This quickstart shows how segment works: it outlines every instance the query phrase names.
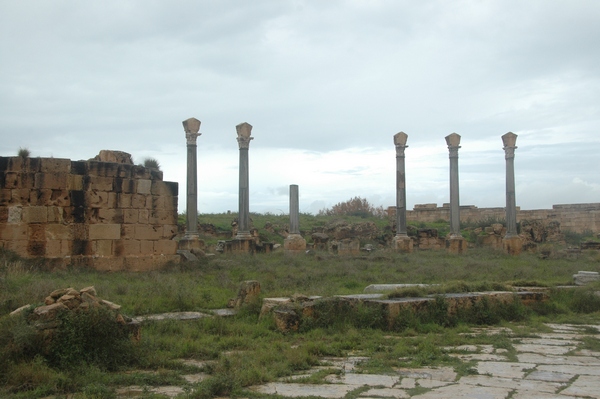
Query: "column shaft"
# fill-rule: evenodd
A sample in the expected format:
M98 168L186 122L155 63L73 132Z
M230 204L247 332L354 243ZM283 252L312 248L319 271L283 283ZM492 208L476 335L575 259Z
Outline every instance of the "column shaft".
M240 148L239 153L239 214L237 238L245 238L250 237L249 224L249 170L248 166L249 162L248 157L249 148Z
M400 150L397 146L396 164L397 168L396 185L396 227L396 236L407 236L406 207L406 192L405 169L405 165L404 146Z
M450 232L451 236L460 236L460 216L459 193L459 184L458 161L458 147L453 155L453 149L451 149L450 162Z
M300 234L299 225L299 194L298 185L290 185L290 227L289 234Z
M197 222L198 218L197 201L198 200L197 193L197 145L187 143L187 162L186 209L187 218L186 231L186 237L198 237Z

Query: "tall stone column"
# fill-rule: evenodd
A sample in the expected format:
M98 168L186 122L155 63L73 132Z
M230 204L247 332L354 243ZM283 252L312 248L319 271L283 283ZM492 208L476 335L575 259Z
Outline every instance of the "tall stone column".
M467 246L466 241L462 236L460 232L460 213L459 190L458 152L460 145L461 136L456 133L453 133L445 137L449 149L450 169L450 233L446 241L447 250L452 253L461 253L465 251Z
M252 126L245 122L236 126L237 134L237 139L239 147L239 203L238 226L238 231L235 238L238 240L248 240L252 239L249 226L249 159L248 154L250 141L252 140L251 134Z
M197 137L200 136L199 130L201 122L194 118L190 118L182 122L186 134L187 152L187 174L186 197L186 210L187 218L185 238L189 239L194 238L198 238L198 231L197 227L198 217L197 203L198 199L197 192Z
M306 241L300 233L299 226L299 196L298 185L290 185L290 196L289 200L290 204L290 226L289 233L284 242L284 254L297 254L304 253L306 249Z
M509 132L502 136L504 147L506 163L506 225L507 229L505 237L503 239L503 246L506 251L513 255L519 255L522 249L522 241L517 232L515 183L514 168L514 161L516 146L517 135L511 132Z
M393 240L393 248L400 252L412 252L413 246L412 239L407 234L406 211L406 191L405 168L405 150L408 146L406 144L408 136L405 132L400 132L393 136L396 149L396 167L397 171L396 176L396 234Z
M198 213L197 204L198 200L197 183L197 148L196 141L198 136L200 136L199 130L201 122L194 118L190 118L182 122L186 136L187 150L187 173L186 196L186 232L184 238L178 242L178 253L182 254L187 260L197 260L195 250L204 248L204 242L200 240L197 227L198 219Z

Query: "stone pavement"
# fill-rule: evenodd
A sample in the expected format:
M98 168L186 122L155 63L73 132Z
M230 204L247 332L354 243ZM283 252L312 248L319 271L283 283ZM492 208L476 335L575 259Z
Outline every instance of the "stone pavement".
M510 361L507 350L494 348L490 345L468 345L444 348L448 354L462 359L475 361L474 374L460 376L450 367L408 369L398 369L391 375L360 374L360 364L366 358L323 359L330 369L339 369L338 373L327 376L324 384L310 384L294 382L324 368L317 368L306 374L263 385L251 387L252 391L289 397L312 396L326 398L342 398L355 390L359 398L398 398L441 399L448 398L509 399L600 398L600 352L577 349L592 327L600 332L600 326L584 326L547 324L554 332L536 334L537 338L512 338L516 352L516 361ZM486 333L511 332L507 329L483 329Z
M250 387L249 390L259 393L292 398L298 397L343 398L348 394L362 399L383 398L453 399L462 398L493 399L521 399L600 398L600 353L581 348L584 338L589 337L600 339L600 326L546 324L553 332L535 334L535 338L512 337L513 346L516 350L516 355L505 349L495 348L491 345L466 345L443 348L446 353L466 361L474 361L471 374L460 376L451 367L400 368L387 375L361 373L361 363L369 359L364 357L324 358L321 366L299 375L284 378L276 382ZM146 394L157 394L172 398L187 396L183 387L129 387L118 390L118 398L131 398ZM332 370L331 374L326 376L322 384L302 383L303 379L323 370ZM480 328L471 334L511 334L511 330L506 328ZM206 379L208 375L201 373L182 377L191 384ZM205 363L188 360L200 368Z

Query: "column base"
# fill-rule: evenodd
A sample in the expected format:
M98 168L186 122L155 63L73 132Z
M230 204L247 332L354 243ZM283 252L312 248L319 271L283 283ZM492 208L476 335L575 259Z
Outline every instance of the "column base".
M295 255L304 254L306 251L306 240L299 234L290 234L284 241L284 255Z
M413 240L409 237L406 235L396 235L393 239L392 244L392 248L397 252L407 253L411 253L413 250Z
M191 235L189 236L185 236L180 240L178 242L178 249L181 250L190 250L188 251L197 250L204 250L205 246L204 240L200 240L197 236L193 236Z
M446 239L446 248L448 253L455 254L462 254L466 252L468 243L462 236L454 236Z
M522 239L518 236L513 236L511 237L505 237L502 241L504 251L511 255L516 256L521 254L523 248L523 244Z
M228 248L231 252L238 253L253 253L255 249L255 244L254 240L251 235L249 239L242 239L235 237L237 238L228 242Z
M253 238L252 234L248 231L238 231L235 237L235 240L246 240L253 239Z

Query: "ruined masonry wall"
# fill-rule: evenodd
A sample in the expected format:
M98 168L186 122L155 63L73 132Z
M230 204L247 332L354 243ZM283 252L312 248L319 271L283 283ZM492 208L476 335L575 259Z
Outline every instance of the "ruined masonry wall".
M0 157L0 246L28 258L41 257L53 259L60 265L84 266L102 270L148 270L157 268L169 261L178 261L177 244L173 239L177 232L177 205L178 183L162 181L162 172L136 165L91 161L72 161L68 159L40 158Z
M585 231L600 232L600 203L586 203L582 204L569 204L553 205L552 209L526 210L522 210L517 206L517 221L526 220L545 220L549 222L555 221L560 223L560 227L562 231L569 231L580 233ZM446 204L440 208L435 204L417 204L412 211L407 211L407 221L412 222L433 222L439 220L449 221L449 208ZM491 208L479 208L475 206L461 206L460 211L460 216L461 222L475 222L480 220L493 219L505 219L505 208L501 207ZM388 212L390 217L395 217L395 207L389 207Z

